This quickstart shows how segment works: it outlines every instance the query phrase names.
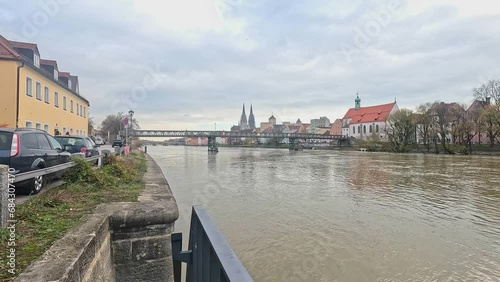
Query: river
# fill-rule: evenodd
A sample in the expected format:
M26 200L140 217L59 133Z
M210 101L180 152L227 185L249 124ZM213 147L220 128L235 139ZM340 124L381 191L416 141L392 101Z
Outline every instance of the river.
M236 253L255 281L500 281L500 157L461 156L356 152L312 151L293 152L277 149L221 148L219 154L208 154L206 147L148 147L150 154L162 168L179 205L181 216L176 225L176 230L184 232L186 237L189 226L189 206L204 205Z

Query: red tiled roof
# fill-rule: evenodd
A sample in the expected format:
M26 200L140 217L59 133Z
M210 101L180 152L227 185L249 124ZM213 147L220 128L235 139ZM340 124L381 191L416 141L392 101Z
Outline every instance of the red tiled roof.
M11 59L19 59L20 57L20 55L14 50L12 46L7 39L0 35L0 58Z
M37 44L31 43L22 42L12 41L9 40L9 42L13 48L29 49L32 50L38 54L40 54L39 53L38 49Z
M363 123L382 121L386 120L396 104L397 103L392 103L388 104L366 107L360 107L356 112L355 108L350 108L343 118L344 119L351 119L350 124Z

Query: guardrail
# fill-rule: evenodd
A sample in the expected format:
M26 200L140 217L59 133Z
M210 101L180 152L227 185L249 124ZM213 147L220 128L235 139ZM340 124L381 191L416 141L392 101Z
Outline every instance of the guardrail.
M65 170L75 165L74 160L66 163L54 166L16 174L11 177L9 167L5 165L0 165L0 228L5 228L10 217L8 216L13 214L11 211L15 210L14 196L15 189L12 184L31 179L36 177L54 173ZM103 163L103 159L111 152L107 151L107 153L96 156L85 158L84 159L89 162L93 162L98 161L96 166L101 167ZM85 156L79 155L81 157Z
M249 274L214 223L209 216L205 208L201 206L193 206L192 212L188 251L182 251L182 233L175 233L171 235L174 276L174 282L181 282L181 266L182 262L187 263L186 277L185 282L203 282L207 281L214 282L225 281L240 282L253 281Z
M27 172L16 174L15 177L14 183L20 182L26 180L31 179L38 176L41 176L54 173L63 170L65 170L75 165L74 161L70 161L70 162L45 168L35 170ZM90 158L85 158L86 161L91 162L98 160L98 166L100 167L102 163L102 159L105 155L97 155L99 156L88 157Z

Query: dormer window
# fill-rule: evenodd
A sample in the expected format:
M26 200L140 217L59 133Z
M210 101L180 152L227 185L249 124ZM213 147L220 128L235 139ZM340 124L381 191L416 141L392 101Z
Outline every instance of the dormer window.
M70 88L71 90L72 86L71 79L68 78L68 88Z
M40 68L40 57L36 54L34 54L34 65L38 68Z
M58 80L59 74L57 70L55 68L54 70L54 79Z

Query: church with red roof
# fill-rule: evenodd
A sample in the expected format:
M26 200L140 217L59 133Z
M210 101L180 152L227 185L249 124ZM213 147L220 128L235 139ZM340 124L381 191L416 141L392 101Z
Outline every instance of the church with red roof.
M372 106L365 107L361 107L361 100L358 95L355 100L355 107L349 109L342 119L342 135L362 139L366 139L375 135L382 139L386 138L385 129L387 118L399 109L397 105L396 101L392 103Z

